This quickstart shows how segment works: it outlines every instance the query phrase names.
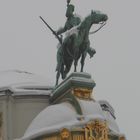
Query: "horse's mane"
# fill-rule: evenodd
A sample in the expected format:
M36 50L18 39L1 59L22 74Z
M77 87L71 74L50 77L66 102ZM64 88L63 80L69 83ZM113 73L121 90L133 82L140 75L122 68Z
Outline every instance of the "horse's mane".
M80 25L82 26L82 24L86 24L84 23L88 20L87 19L91 17L91 13L89 14L81 21ZM101 11L97 10L92 11L96 13L101 13Z
M91 13L87 15L81 22L79 26L79 28L82 28L91 16Z
M72 34L76 34L77 35L79 30L78 29L79 27L80 29L83 23L83 26L89 17L90 19L91 14L87 15L84 19L82 18L81 17L81 16L75 14L74 16L80 18L81 22L79 25L75 26L69 30L65 32L66 37L67 36L71 36Z
M91 14L91 13L87 15L84 19L79 15L75 14L74 16L80 18L81 22L79 25L75 26L69 30L65 32L65 36L68 37L66 36L71 36L72 34L76 34L77 35L80 28L81 28L81 29L85 27L85 25L88 20L89 18L90 20ZM96 10L95 10L94 12L101 12Z

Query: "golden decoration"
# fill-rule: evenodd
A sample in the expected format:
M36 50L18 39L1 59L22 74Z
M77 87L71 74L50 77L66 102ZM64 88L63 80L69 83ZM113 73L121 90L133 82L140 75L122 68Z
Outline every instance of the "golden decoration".
M68 129L64 128L65 129L62 129L60 134L62 139L68 139L70 137L70 133Z
M0 113L0 127L2 127L2 120L3 122L2 117L2 113Z
M110 139L109 138L109 130L107 122L103 120L99 120L97 119L92 121L91 121L86 124L85 126L81 127L76 127L72 128L72 130L71 131L66 128L64 128L59 132L61 133L54 133L54 135L48 136L45 138L41 140L112 140ZM121 135L120 137L119 135L119 140L126 140L125 137Z
M108 137L108 129L107 124L104 120L103 122L98 120L94 120L96 121L90 122L88 123L85 128L85 140L109 140Z
M122 136L118 139L121 140L126 140L124 136Z
M73 90L73 94L77 97L81 99L85 99L88 100L86 99L90 100L91 98L92 90L91 89L83 88L74 88Z

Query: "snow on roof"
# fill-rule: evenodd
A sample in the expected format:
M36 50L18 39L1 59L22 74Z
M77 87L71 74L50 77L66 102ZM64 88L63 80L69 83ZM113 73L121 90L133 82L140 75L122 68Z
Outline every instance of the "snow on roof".
M79 100L83 111L83 115L84 116L79 116L71 105L67 103L63 103L49 106L40 113L32 122L26 131L23 137L20 139L18 140L28 140L36 138L45 134L56 132L65 127L69 129L70 129L75 126L80 126L85 124L89 121L96 119L102 120L106 120L107 119L98 102L91 101L87 101ZM116 125L115 121L110 123L109 117L108 122L110 129L114 131L119 134L119 130L117 128L117 123ZM84 119L85 120L79 121L79 119L80 117L83 117Z
M15 70L10 70L8 71L4 71L0 72L0 91L9 90L16 93L21 92L25 93L26 92L33 91L31 92L43 91L41 92L45 91L50 90L53 88L52 84L49 79L45 79L44 77L38 75L23 71Z

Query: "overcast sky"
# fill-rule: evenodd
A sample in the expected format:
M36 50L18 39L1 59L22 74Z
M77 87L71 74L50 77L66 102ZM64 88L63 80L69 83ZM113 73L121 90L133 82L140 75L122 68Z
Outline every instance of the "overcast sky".
M125 133L128 139L133 140L131 139L139 140L139 131L140 108L139 110L140 102L140 55L140 38L139 40L140 32L140 15L139 17L140 10L139 6L140 4L139 0L72 0L72 2L76 7L76 13L81 15L83 18L90 13L91 10L99 10L107 14L109 18L106 26L101 31L90 37L91 43L91 47L95 48L97 52L93 59L90 60L88 56L86 60L85 71L91 74L97 85L95 89L95 99L99 100L102 99L108 100L115 109L118 124L122 132ZM50 79L51 78L53 83L55 80L56 54L57 49L56 46L58 42L56 39L39 18L40 14L49 23L54 30L56 30L65 23L66 0L0 0L0 71L12 69L16 69L23 70L42 75ZM95 30L94 25L91 30Z

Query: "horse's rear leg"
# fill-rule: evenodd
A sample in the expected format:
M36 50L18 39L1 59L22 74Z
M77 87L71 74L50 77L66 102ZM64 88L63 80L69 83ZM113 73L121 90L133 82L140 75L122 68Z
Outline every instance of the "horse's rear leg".
M74 66L74 72L77 72L77 67L79 56L78 51L80 50L76 50L75 53Z
M60 75L60 71L57 71L56 78L56 82L55 86L59 85L58 84L58 82Z
M65 79L67 75L71 68L71 66L73 61L72 61L68 63L65 68L64 73L64 77Z
M58 66L57 70L56 79L56 86L57 86L59 81L60 75L61 74L63 78L64 70L64 64L63 66L62 61Z

